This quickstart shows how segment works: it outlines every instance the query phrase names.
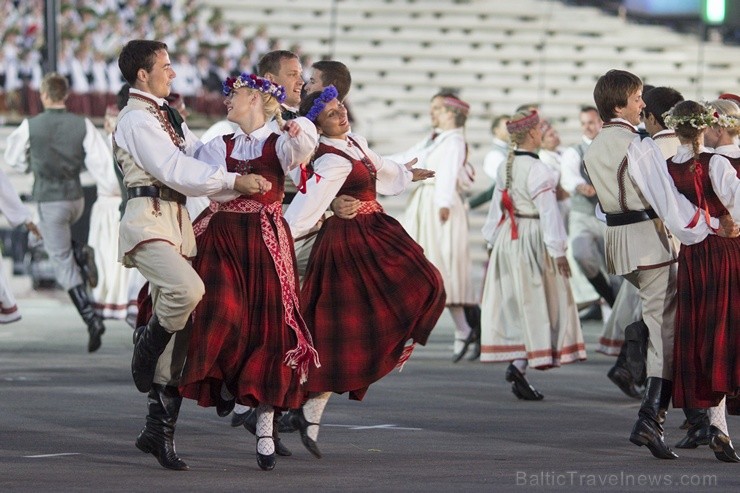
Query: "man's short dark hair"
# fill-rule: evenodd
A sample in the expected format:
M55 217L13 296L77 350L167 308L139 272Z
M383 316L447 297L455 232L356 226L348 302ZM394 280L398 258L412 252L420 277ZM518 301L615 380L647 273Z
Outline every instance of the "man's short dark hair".
M627 106L629 96L642 87L642 82L639 77L629 72L621 70L614 69L609 71L598 79L593 93L595 103L602 121L607 122L616 117L615 109L618 107L623 107Z
M587 113L592 111L598 114L599 112L597 108L595 106L591 105L584 105L580 107L580 113Z
M281 63L283 59L298 59L298 56L293 52L286 50L276 50L267 53L258 61L257 70L259 76L264 77L268 72L276 76L279 72Z
M666 126L662 115L684 99L681 93L673 88L660 86L662 87L656 87L648 91L643 94L643 100L645 104L643 111L645 116L652 114L660 126L665 129Z
M150 73L156 60L157 52L163 50L167 51L167 45L162 42L150 40L130 40L123 48L119 56L118 61L119 68L125 80L133 87L135 87L139 70L142 69Z
M334 85L338 93L338 98L341 102L345 99L350 89L352 81L350 71L344 63L333 60L323 60L312 63L312 68L316 69L321 71L322 78L321 82L323 86Z

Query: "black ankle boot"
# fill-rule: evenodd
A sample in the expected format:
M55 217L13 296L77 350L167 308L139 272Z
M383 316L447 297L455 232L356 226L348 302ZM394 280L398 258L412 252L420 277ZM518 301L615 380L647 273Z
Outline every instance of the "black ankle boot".
M168 332L159 324L157 316L153 315L144 329L139 333L135 343L132 360L132 374L135 385L140 392L148 392L152 387L152 383L158 359L168 344L173 334Z
M481 350L481 310L479 305L466 305L464 309L466 320L472 329L473 338L469 356L465 359L469 361L474 361L480 358Z
M609 371L607 375L610 380L626 395L632 398L641 399L642 394L636 387L633 376L627 367L626 352L627 343L623 343L615 364Z
M101 338L105 331L105 327L101 317L95 311L89 298L86 287L83 283L70 289L68 293L84 322L86 323L89 335L88 348L88 352L93 352L100 348L102 343Z
M626 363L625 365L632 375L636 385L640 386L644 385L646 378L646 370L647 348L649 337L649 329L642 319L629 325L625 329L625 336L623 346L625 349Z
M280 433L291 433L296 431L296 429L291 422L292 416L297 410L291 409L282 415L279 420L277 428Z
M189 466L178 457L175 449L174 436L175 428L182 400L177 387L153 384L148 396L148 413L146 421L146 425L137 438L136 445L141 451L152 454L164 468L175 470L189 470Z
M291 456L292 452L283 444L280 438L278 429L280 420L282 416L282 412L275 412L273 416L273 438L275 446L275 451L277 455L282 456Z
M709 418L707 415L707 410L699 408L695 409L689 408L684 408L686 419L689 425L686 436L674 446L677 448L688 449L696 448L700 445L708 445L710 438L710 427Z
M596 276L592 278L588 278L588 280L595 290L607 303L611 307L613 306L616 298L614 291L609 281L603 274L604 273L599 272Z
M98 271L95 262L94 248L86 244L81 244L73 241L73 255L75 262L80 268L82 276L92 289L96 287L98 283Z
M648 377L646 383L646 389L638 415L638 419L634 426L629 441L639 446L645 445L656 458L667 459L674 459L678 457L664 442L663 431L663 425L671 398L672 382L658 377Z

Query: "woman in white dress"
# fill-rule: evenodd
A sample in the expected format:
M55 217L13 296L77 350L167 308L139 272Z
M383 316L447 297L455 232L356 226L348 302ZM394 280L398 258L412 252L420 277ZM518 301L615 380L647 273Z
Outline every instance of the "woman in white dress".
M95 169L87 169L95 180L97 191L97 198L91 209L89 244L95 252L95 262L98 272L98 283L91 291L95 309L104 319L125 319L128 305L128 287L130 272L117 260L117 250L120 222L121 188L115 173L112 152L112 133L115 128L115 121L118 111L112 111L115 107L107 109L104 126L107 136L106 141L109 145L109 159L95 163Z
M470 346L475 346L470 360L477 356L479 346L480 314L478 299L473 289L471 274L472 267L469 250L468 233L468 209L462 194L473 186L474 170L467 160L467 145L464 133L464 127L470 106L452 93L440 92L432 98L430 111L434 133L407 151L388 158L398 162L407 162L417 157L419 166L436 172L435 178L421 182L411 193L405 214L403 225L409 234L424 250L425 256L441 273L447 295L446 303L455 324L455 338L453 352L453 362L459 361L465 354Z
M493 247L483 290L482 313L481 362L511 362L506 371L506 380L512 383L512 391L519 399L538 400L544 398L524 377L528 365L542 370L585 359L586 355L578 314L568 279L571 273L565 254L567 238L556 200L557 183L552 173L535 152L540 147L542 134L537 111L517 113L507 124L512 144L506 165L500 168L496 181L496 187L483 234Z
M39 238L42 238L36 226L32 221L33 214L30 209L23 204L16 191L8 178L2 170L0 170L0 211L5 217L8 222L13 227L25 224L27 228ZM16 303L16 299L11 290L9 281L5 275L3 263L4 262L0 261L0 324L7 324L21 319L21 315Z

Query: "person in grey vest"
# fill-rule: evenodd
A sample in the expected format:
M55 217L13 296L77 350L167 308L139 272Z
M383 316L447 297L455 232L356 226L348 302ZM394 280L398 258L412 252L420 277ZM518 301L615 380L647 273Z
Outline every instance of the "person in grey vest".
M87 289L88 282L91 286L98 284L92 249L86 245L80 245L72 241L71 226L83 216L84 198L79 176L82 169L99 160L111 161L104 139L89 119L67 112L65 105L69 92L68 82L64 76L53 72L46 75L42 81L40 93L44 112L23 122L9 137L5 156L8 163L15 168L32 172L34 176L33 197L38 203L40 220L39 226L44 238L44 245L53 264L56 280L69 294L74 304L87 326L89 335L88 352L95 352L101 345L101 337L106 330L102 319L94 310Z
M604 274L604 233L607 226L596 218L595 208L598 201L596 193L586 172L583 159L586 150L601 129L602 122L595 107L589 106L582 108L579 117L583 131L582 142L566 150L561 158L561 185L571 196L571 211L569 219L569 230L572 240L574 258L590 283L596 291L611 307L614 303L615 294L610 281Z

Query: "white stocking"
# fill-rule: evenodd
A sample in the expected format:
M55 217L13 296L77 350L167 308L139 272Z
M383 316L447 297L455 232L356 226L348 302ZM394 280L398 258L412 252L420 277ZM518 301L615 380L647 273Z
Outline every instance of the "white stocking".
M723 398L717 406L708 408L707 411L709 417L710 425L714 425L727 435L728 431L726 420L725 398Z
M528 363L526 359L517 359L512 362L513 364L520 372L523 376L526 372L526 368L527 370Z
M461 351L465 341L468 337L472 330L467 321L463 306L448 306L448 308L455 324L455 338L453 351L457 353Z
M256 428L257 444L257 452L263 455L269 455L275 453L275 448L273 438L273 421L274 411L272 406L264 404L260 404L257 408L257 424ZM266 438L260 439L260 437L268 437Z
M234 409L234 413L239 414L243 414L249 411L251 409L247 406L245 406L238 403L236 403Z
M331 395L331 392L325 392L323 393L312 393L310 397L303 406L303 411L306 421L317 424L308 426L307 430L307 434L312 440L317 441L319 429L319 424L326 405Z

